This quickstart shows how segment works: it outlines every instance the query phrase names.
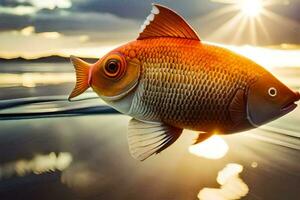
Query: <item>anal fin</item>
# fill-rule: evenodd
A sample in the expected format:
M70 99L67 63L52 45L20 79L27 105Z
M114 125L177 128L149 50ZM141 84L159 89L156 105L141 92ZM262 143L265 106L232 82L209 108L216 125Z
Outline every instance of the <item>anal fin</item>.
M196 139L193 145L200 143L206 140L212 136L214 134L212 133L200 133Z
M182 129L174 127L161 123L150 123L139 121L135 119L131 119L129 123L128 134L128 140L130 152L133 157L138 160L142 161L148 158L153 155L161 152L167 148L177 140L182 133Z

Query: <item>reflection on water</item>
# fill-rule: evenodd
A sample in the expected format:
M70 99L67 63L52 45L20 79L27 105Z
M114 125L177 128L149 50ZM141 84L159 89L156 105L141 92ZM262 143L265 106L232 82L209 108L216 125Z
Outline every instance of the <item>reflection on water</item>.
M96 193L104 187L108 185L109 185L112 180L108 174L104 173L100 170L92 170L85 164L80 164L72 166L63 172L61 178L61 182L71 189L81 193L87 193L91 195L96 192Z
M199 143L200 144L193 145L189 147L189 152L200 157L202 157L210 159L219 159L225 156L228 151L229 148L227 144L223 138L222 140L222 137L215 135L212 136L203 142Z
M67 96L73 87L73 69L70 63L66 64L38 64L32 65L28 62L25 67L17 63L1 67L0 90L0 149L0 199L19 199L14 197L20 193L26 196L22 199L63 199L67 200L82 199L96 200L101 199L172 199L176 200L187 199L195 199L198 193L200 199L214 200L237 199L247 194L246 199L299 200L300 170L299 166L300 158L300 134L299 121L300 112L299 108L285 116L261 128L242 133L219 137L215 136L200 144L189 146L196 136L187 131L181 136L177 142L165 151L142 163L135 161L129 154L126 136L126 131L129 118L110 108L93 93L89 91L73 102L67 102ZM298 68L281 68L274 71L286 84L296 89L300 88L299 76L300 72ZM12 75L6 83L3 78L11 73ZM230 164L224 167L228 163L240 163L240 165ZM49 152L69 152L55 154ZM12 198L2 198L7 194ZM238 176L243 170L242 179ZM216 174L222 169L219 173L215 182ZM50 170L55 172L43 173Z
M252 168L254 168L258 167L258 163L256 162L252 162L251 165Z
M44 155L37 155L33 158L30 160L21 159L16 161L4 164L0 166L0 179L3 178L8 178L16 175L19 176L23 176L30 173L39 174L51 171L53 171L57 170L62 171L69 167L72 161L72 155L69 153L65 152L61 152L56 155L53 151L52 153Z
M36 85L49 85L65 83L70 83L75 81L75 77L74 73L33 73L13 74L1 74L0 72L0 87L25 86L23 87L36 87Z
M201 200L234 200L239 199L247 195L249 191L249 189L247 185L239 176L239 175L243 170L243 166L239 164L233 163L229 163L231 164L227 164L225 168L218 172L217 181L221 186L220 188L204 188L199 192L198 197Z

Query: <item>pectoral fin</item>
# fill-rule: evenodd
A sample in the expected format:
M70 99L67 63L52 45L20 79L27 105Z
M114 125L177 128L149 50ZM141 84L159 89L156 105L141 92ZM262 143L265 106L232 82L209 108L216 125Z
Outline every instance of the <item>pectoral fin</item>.
M138 160L142 161L155 154L157 154L166 149L178 139L182 132L182 129L174 127L161 123L148 123L139 121L135 119L131 119L129 123L128 134L128 140L130 152L133 157Z

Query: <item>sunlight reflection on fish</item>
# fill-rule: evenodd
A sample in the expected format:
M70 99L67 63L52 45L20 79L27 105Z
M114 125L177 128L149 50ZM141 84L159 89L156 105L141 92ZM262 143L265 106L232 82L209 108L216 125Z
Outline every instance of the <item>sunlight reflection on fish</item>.
M214 135L205 141L201 143L194 145L190 146L189 148L189 152L200 157L202 157L210 159L219 159L223 157L227 154L229 148L226 142L220 136Z
M231 164L227 164L225 168L218 172L217 181L221 186L222 187L220 189L214 188L204 188L199 192L198 197L201 200L232 200L239 199L247 195L249 191L249 189L247 185L239 176L239 175L243 170L243 166L235 163L229 163Z

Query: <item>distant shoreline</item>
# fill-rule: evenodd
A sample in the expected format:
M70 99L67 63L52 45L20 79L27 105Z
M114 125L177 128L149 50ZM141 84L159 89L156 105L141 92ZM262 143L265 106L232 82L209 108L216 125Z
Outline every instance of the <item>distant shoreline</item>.
M53 56L42 57L33 59L28 59L21 57L14 58L8 59L4 58L0 58L0 63L22 63L26 62L37 63L57 63L66 62L70 62L70 61L69 57L65 57L53 55ZM94 63L98 60L95 58L81 58L84 60L88 62Z

